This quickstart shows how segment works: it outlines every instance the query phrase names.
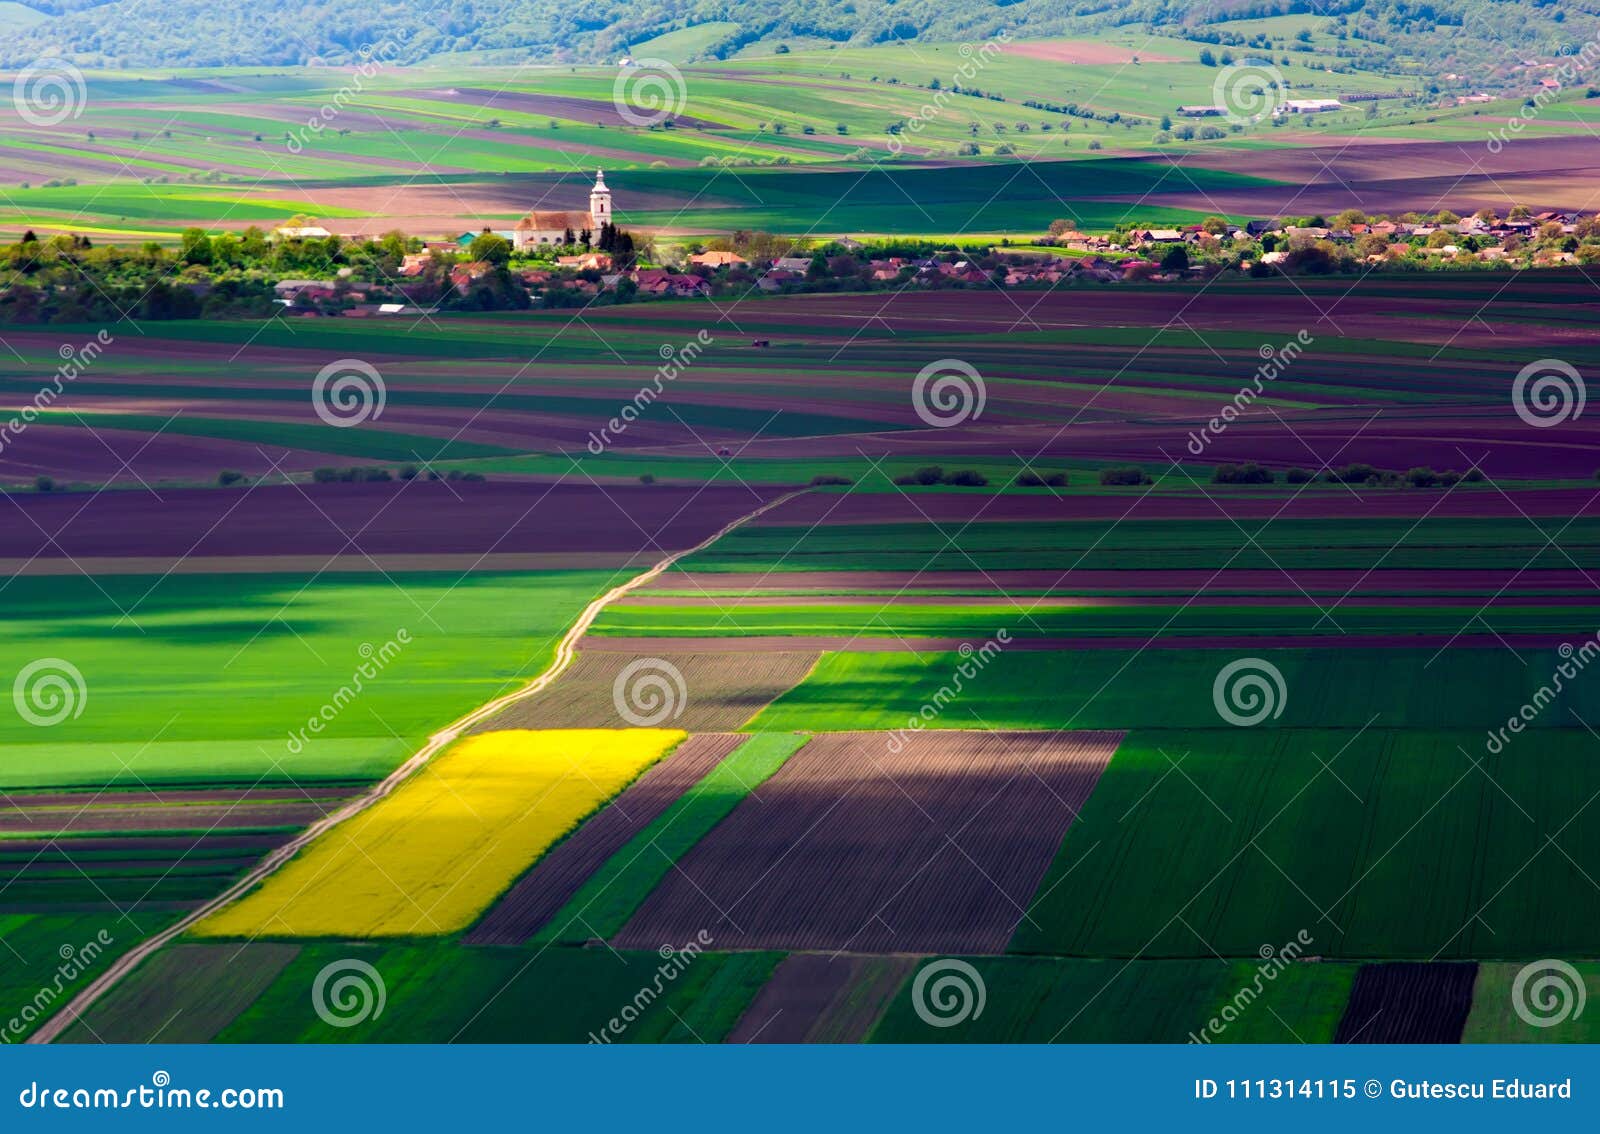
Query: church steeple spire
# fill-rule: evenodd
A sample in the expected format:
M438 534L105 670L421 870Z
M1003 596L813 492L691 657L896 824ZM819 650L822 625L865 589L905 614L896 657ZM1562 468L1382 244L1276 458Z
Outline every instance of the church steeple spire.
M603 170L597 170L596 180L590 196L590 214L593 227L596 232L605 225L612 223L612 212L611 193L604 181Z

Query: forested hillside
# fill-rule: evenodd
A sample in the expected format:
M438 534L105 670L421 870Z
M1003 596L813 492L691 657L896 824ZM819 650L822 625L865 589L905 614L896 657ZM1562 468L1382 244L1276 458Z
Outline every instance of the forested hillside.
M1159 37L1183 37L1227 44L1269 45L1260 25L1239 22L1296 13L1352 67L1375 70L1461 70L1482 77L1526 57L1575 53L1600 30L1600 0L1246 0L1242 3L1183 0L1017 0L825 0L656 0L648 4L599 0L580 5L533 0L258 0L248 5L220 5L211 0L34 0L28 6L46 18L29 26L14 15L0 43L0 62L20 66L53 49L94 66L287 65L352 62L365 45L392 43L396 62L411 63L442 55L471 55L485 62L554 61L592 62L613 58L663 33L716 24L697 53L703 58L726 58L755 43L769 48L910 40L964 40L1006 30L1019 37L1082 35L1117 29Z

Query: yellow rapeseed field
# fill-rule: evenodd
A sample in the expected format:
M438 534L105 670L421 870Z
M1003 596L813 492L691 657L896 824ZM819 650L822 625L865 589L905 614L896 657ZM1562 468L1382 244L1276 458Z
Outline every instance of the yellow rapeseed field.
M465 929L544 851L686 737L682 731L661 729L513 731L483 733L461 741L371 808L323 834L253 893L199 923L192 932L204 936L378 937L446 934Z

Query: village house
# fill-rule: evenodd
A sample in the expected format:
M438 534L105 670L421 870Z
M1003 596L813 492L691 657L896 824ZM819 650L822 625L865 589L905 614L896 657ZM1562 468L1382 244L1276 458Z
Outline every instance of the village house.
M308 299L332 299L336 293L333 285L327 281L303 279L284 279L274 284L273 288L277 302L288 305L292 304L303 296Z
M733 252L725 251L709 251L689 256L689 262L694 265L715 268L748 266L749 261Z
M451 283L458 291L465 292L469 290L474 282L491 274L493 270L492 265L481 261L455 266L450 274Z
M610 254L598 252L558 257L557 262L559 267L577 270L596 270L604 272L610 271L613 266L613 260Z

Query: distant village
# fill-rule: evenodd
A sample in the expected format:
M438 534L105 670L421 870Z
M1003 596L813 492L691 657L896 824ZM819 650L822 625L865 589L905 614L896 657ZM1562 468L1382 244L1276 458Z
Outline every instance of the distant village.
M602 172L596 175L587 211L533 210L507 229L488 227L433 241L392 233L376 240L342 237L303 217L263 235L276 273L261 281L284 314L375 318L439 309L494 310L776 293L960 287L1053 288L1064 285L1205 279L1225 271L1253 276L1386 270L1461 270L1584 265L1600 261L1600 216L1512 208L1504 218L1487 208L1464 218L1446 210L1430 215L1370 216L1354 209L1335 215L1235 223L1219 216L1176 227L1119 226L1107 233L1088 234L1064 217L1031 241L956 247L915 239L834 237L799 241L765 232L739 232L658 251L652 238L623 230L614 221L612 195ZM187 250L213 266L228 259L230 237L207 238L196 229Z

